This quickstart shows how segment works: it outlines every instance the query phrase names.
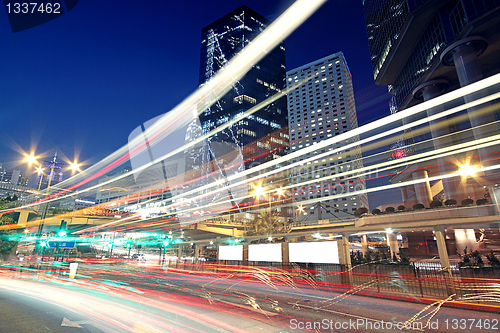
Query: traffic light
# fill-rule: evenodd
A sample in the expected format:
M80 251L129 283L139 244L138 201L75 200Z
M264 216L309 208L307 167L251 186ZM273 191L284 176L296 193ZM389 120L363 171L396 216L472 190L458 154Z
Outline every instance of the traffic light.
M66 236L67 232L66 230L67 226L67 222L63 220L62 219L60 226L60 230L59 228L58 235L59 237L63 237Z
M164 239L166 240L162 240L164 241L162 242L164 247L168 247L170 244L170 240L168 239Z

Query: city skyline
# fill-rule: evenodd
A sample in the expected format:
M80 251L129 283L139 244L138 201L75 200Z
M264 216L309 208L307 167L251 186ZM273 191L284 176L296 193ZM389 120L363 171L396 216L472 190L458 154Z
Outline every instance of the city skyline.
M95 14L92 27L87 19L94 8L89 4L80 3L66 15L43 25L15 34L11 33L6 16L0 21L3 43L10 52L4 54L4 66L2 122L12 124L2 130L2 145L0 160L8 167L27 168L19 165L22 150L28 153L39 144L33 152L47 158L55 152L66 155L68 160L75 158L89 166L126 144L126 138L132 129L145 121L169 110L196 89L201 28L244 3L271 21L290 5L292 1L279 1L271 5L262 1L235 2L231 1L219 1L220 6L201 4L189 13L200 19L186 21L185 6L166 7L163 3L154 13L128 2L116 9L111 2L102 3L100 15ZM350 55L355 94L359 95L360 122L366 122L375 117L367 111L378 111L376 118L388 114L387 103L389 96L384 88L375 86L371 77L368 44L357 39L366 36L361 5L343 7L341 2L329 1L301 27L286 40L287 69L293 68L340 50ZM354 33L347 36L332 36L332 42L312 38L311 32L327 26L335 9L354 12L358 19ZM371 109L370 104L381 92L380 103ZM354 52L361 44L367 52ZM167 14L168 20L161 19L159 13ZM339 18L339 25L347 23L343 18ZM171 29L183 23L183 29Z

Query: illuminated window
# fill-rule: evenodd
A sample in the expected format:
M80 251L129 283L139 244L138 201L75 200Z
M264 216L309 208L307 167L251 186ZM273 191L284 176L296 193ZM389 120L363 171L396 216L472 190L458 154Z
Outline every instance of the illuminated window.
M247 102L251 104L256 104L256 99L248 96L246 95L235 96L234 101L235 103L239 103L239 104L243 103L243 101Z

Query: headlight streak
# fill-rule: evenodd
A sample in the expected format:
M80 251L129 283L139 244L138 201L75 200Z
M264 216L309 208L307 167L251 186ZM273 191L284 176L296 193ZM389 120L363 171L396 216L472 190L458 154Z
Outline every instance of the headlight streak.
M59 184L60 187L69 186L67 188L34 203L20 207L19 209L27 208L43 202L50 202L57 198L62 199L68 197L62 195L83 185L117 167L134 155L145 149L147 144L152 145L166 137L175 130L187 125L192 119L191 113L185 111L191 109L198 104L202 106L196 108L199 115L207 105L211 105L217 101L212 100L208 103L204 101L211 91L215 91L215 95L221 96L231 89L233 82L241 78L260 60L267 54L266 50L270 50L274 48L298 27L323 4L326 0L300 0L295 2L260 34L241 52L228 62L228 64L203 86L193 93L177 106L159 119L144 132L149 141L145 143L142 135L137 137L127 146L121 148L107 157L81 173ZM154 163L152 162L133 172L141 171ZM92 187L83 190L78 193L87 192L96 187ZM131 145L132 153L126 152ZM185 145L184 150L191 145ZM68 185L76 182L76 184L68 186ZM282 92L278 94L285 96ZM155 159L155 163L160 161Z
M500 135L497 135L483 139L480 139L459 144L452 147L448 147L407 157L407 160L413 163L418 163L435 159L437 157L442 157L449 156L460 153L468 152L472 149L482 148L496 145L500 145ZM373 166L343 172L335 175L335 178L346 177L344 180L350 180L349 176L356 178L371 174L363 171L369 171ZM286 186L283 187L284 190L305 186L319 182L323 182L331 180L332 176L325 176L325 177ZM382 172L393 168L402 162L397 161L387 161L376 165L379 172ZM350 192L346 194L330 195L329 198L339 198L351 195L354 193ZM183 213L188 213L197 210L195 208L182 210ZM307 204L311 202L316 202L316 200L312 200L306 201L302 200L301 204ZM447 177L454 177L459 175L459 172L447 175ZM253 197L250 195L245 197L239 197L236 199L241 200ZM258 205L253 205L252 207L266 206L268 204L266 203ZM290 198L281 200L279 201L290 201L294 198ZM388 186L397 187L401 186L401 184L396 184ZM369 193L367 192L359 191L355 193ZM263 194L267 194L271 192L270 190ZM277 204L282 207L287 205L283 205ZM221 202L230 202L230 200ZM417 182L411 181L412 184ZM437 180L440 177L436 176ZM310 191L316 191L316 189Z
M460 98L465 95L483 89L500 82L500 73L478 82L456 90L444 95L358 128L326 140L314 145L275 160L245 171L235 176L228 177L229 180L239 178L263 170L278 163L284 163L303 154L317 150L347 140L376 129L383 125L414 115L427 109ZM276 170L272 170L258 176L231 185L231 187L240 186L250 182L288 170L311 161L317 160L341 151L348 149L397 133L415 126L421 125L472 107L491 101L500 97L500 92L439 113L431 117L427 117L374 136L344 146L293 164L286 165ZM62 195L85 184L122 163L129 157L128 153L123 155L119 152L126 148L122 148L84 172L58 185L69 184L77 181L112 160L116 160L91 176L70 187L48 197L30 204L0 212L5 213L37 205L41 202L49 202L69 197L71 194ZM163 138L173 130L171 126L181 127L182 113L191 106L197 103L187 103L196 99L192 96L203 96L200 92L196 92L180 104L151 127L148 137L154 138L149 143L154 144L155 140ZM329 199L341 198L347 195L355 195L390 189L402 186L424 182L427 180L421 180L383 186L375 188L329 196ZM367 167L346 172L345 175L353 174L380 166L398 165L399 161L390 161ZM194 195L200 191L209 189L214 185L206 185L171 199ZM291 185L286 188L298 187L328 179L333 177L326 177L312 181ZM472 149L497 144L498 142L483 143L480 139L473 142L482 144L468 147ZM231 77L235 75L229 68L219 81L213 81L217 88L227 77L229 71ZM430 181L446 178L457 177L458 173L429 178ZM78 193L94 190L109 183L105 182L82 190ZM317 202L317 200L311 199L302 201L301 204L308 204ZM440 156L450 156L452 148L456 150L456 146L446 148L448 153ZM496 170L499 166L491 166L478 171ZM410 160L432 155L419 154L411 157ZM170 154L170 153L138 170L142 170ZM180 203L176 203L164 208L173 208L178 207ZM184 150L192 145L183 145L180 149ZM224 190L230 187L224 187L216 191ZM255 52L254 48L247 52ZM2 230L9 226L1 226ZM432 159L429 157L421 161ZM192 210L183 210L184 213ZM111 225L118 224L113 221ZM320 6L317 2L314 6ZM481 140L489 140L489 138ZM340 177L337 173L336 177Z
M313 159L317 159L321 157L317 156ZM458 108L460 108L460 109L465 107L466 106L462 106ZM413 123L411 124L409 125L411 125L415 124ZM327 154L331 154L331 152L330 152ZM303 161L300 163L305 163ZM386 164L391 164L389 163L388 163ZM315 149L317 149L316 147Z
M122 329L137 332L138 327L147 327L153 332L148 326L165 330L172 329L172 325L178 329L178 324L187 329L196 329L171 318L163 316L159 311L167 311L186 318L193 316L201 323L208 318L208 323L219 325L217 321L211 322L207 311L222 311L222 315L234 315L254 318L251 314L247 315L233 311L237 307L246 309L250 308L266 317L272 324L277 316L281 318L293 318L283 308L278 306L279 302L269 297L262 299L248 292L233 291L233 295L226 293L236 284L231 281L218 279L219 275L208 276L202 272L179 270L158 266L158 271L153 273L160 274L165 268L165 276L132 272L127 274L119 271L115 273L103 272L105 274L117 276L120 281L96 279L86 281L82 279L70 280L63 278L52 278L45 276L25 275L22 279L48 280L56 286L62 284L70 288L67 293L45 287L42 297L50 301L58 299L69 308L87 314L89 318L108 326L121 324ZM350 290L336 296L326 293L315 293L291 290L280 289L276 292L291 295L300 295L302 300L313 300L325 304L321 306L300 301L284 301L281 303L290 305L295 309L307 309L316 316L319 313L344 317L363 318L372 322L380 321L380 317L371 318L354 314L345 309L344 303L338 304L374 283L374 279L360 286L345 285ZM454 295L426 306L409 319L401 321L410 325L405 329L423 331L438 314L439 310L447 303L461 303L478 300L481 294L467 294L460 298ZM188 288L181 288L194 293L203 293L198 296L184 296L156 290L157 286L162 286L162 280L192 281L198 285L197 280L215 278L220 282L224 281L224 284L215 283L213 287L220 287L224 291L204 290ZM249 273L256 269L266 274L278 274L282 273L252 267L230 266L214 266L216 271L220 269L230 272L239 270L243 273ZM221 296L233 297L247 305L245 306L226 301ZM86 296L73 298L76 288L83 288ZM156 283L148 283L135 278L144 277L155 278ZM203 312L182 309L184 305L192 305ZM128 289L128 282L145 286ZM237 275L227 274L237 280L245 279L244 275ZM25 287L23 283L11 291L19 292L19 287ZM265 293L265 289L256 289L257 293ZM173 284L168 286L178 290L179 286ZM199 298L207 299L207 304L200 302ZM422 326L414 325L409 324L424 322ZM261 282L256 285L265 286L268 284ZM334 287L322 290L335 291ZM121 281L129 276L131 281ZM498 284L492 284L492 288L498 288ZM273 312L266 311L266 307L270 307ZM439 322L448 317L439 317ZM400 315L407 318L406 312ZM415 306L408 308L413 312ZM70 297L73 302L66 302ZM136 295L137 291L144 296ZM37 299L41 296L33 294ZM49 298L55 293L56 297ZM334 305L338 307L326 308ZM231 284L227 288L225 284ZM129 317L122 319L124 315Z
M437 157L443 157L470 151L472 149L476 149L500 144L500 134L486 138L467 142L450 147L444 148L407 157L407 160L416 163L422 162L434 159ZM355 178L367 175L370 173L362 173L365 171L369 171L373 166L348 171L334 175L337 177L347 177L351 175ZM297 187L304 186L318 182L331 180L332 176L328 176L317 179L283 187L283 189L291 189ZM391 169L398 165L399 161L389 161L375 165L379 168L378 171L380 172ZM251 196L236 198L239 200L251 197ZM181 212L189 212L195 209L184 210ZM293 198L288 198L280 201L289 201ZM254 208L260 205L253 205ZM267 206L265 202L262 206ZM282 207L287 205L278 205ZM344 180L348 180L351 178L347 178ZM270 192L272 191L267 191L266 194ZM489 141L491 140L497 140L495 141ZM157 223L161 221L156 221Z
M351 174L357 173L359 177L359 175L367 175L362 173L363 171L371 169L375 167L379 167L391 165L397 167L400 162L396 160L378 164L374 166L366 167L359 169L352 170L336 175L336 177L347 176ZM429 156L433 154L437 154L442 151L450 151L458 148L462 145L455 145L457 146L447 147L447 148L426 153L407 157L403 163L409 160L416 159L422 156ZM287 186L283 189L295 188L294 187L307 185L309 183L313 183L326 180L332 177L323 177L325 178L311 180L311 181ZM481 142L492 138L488 138L486 139L473 141L476 142ZM324 154L330 157L332 152L328 152ZM311 159L318 159L323 156L316 156ZM430 157L430 158L419 160L423 161L431 159L436 157ZM383 171L391 168L387 168L378 171ZM374 156L370 156L363 158L366 159ZM446 156L452 154L442 155L440 156ZM186 210L182 212L189 212L189 210ZM473 144L469 142L465 144ZM218 191L224 190L223 188ZM469 131L470 129L463 131ZM473 149L478 147L472 147ZM304 164L304 161L300 162ZM457 153L456 151L452 153ZM467 115L463 115L463 117Z
M423 326L424 330L428 326L429 326L431 320L438 312L441 308L446 302L450 302L456 295L455 293L447 298L428 305L422 310L416 314L405 323L410 323L410 328L412 323L418 320L420 320L428 318L425 326ZM424 314L427 310L431 310L428 313Z
M453 114L462 110L488 102L495 99L500 98L500 92L475 101L447 110L435 115L421 119L400 127L376 135L324 153L317 155L305 160L284 166L278 169L269 171L264 174L250 178L244 181L237 182L230 185L233 187L239 186L256 181L260 179L309 162L329 156L337 152L357 146L401 131L416 126ZM314 151L356 136L370 130L377 128L376 126L403 118L396 113L370 124L329 139L322 141L315 145L287 155L270 162L260 165L244 171L235 176L229 176L227 180L233 180L238 177L247 176L270 167L276 164L285 162L308 152ZM412 115L422 111L429 107L437 106L434 99L401 112L402 113L408 113ZM206 185L182 194L183 197L195 194L200 191L208 189L214 185ZM450 94L455 97L457 91L454 91L438 98L444 97ZM494 83L496 84L500 78L500 74L495 76ZM485 88L482 84L475 87L475 89ZM310 200L302 203L308 204L315 201ZM356 192L356 194L369 193L367 192ZM203 196L194 196L195 200ZM458 89L470 88L470 86ZM396 117L392 121L390 117ZM447 98L446 101L453 100ZM426 103L432 104L425 106ZM335 198L342 197L337 195ZM227 189L225 187L219 190ZM455 177L455 174L450 177ZM169 206L174 208L174 205ZM371 166L372 168L377 166Z
M269 162L256 166L237 175L232 175L228 177L228 181L255 173L259 171L267 169L277 164L284 164L290 160L300 156L329 146L358 136L364 133L376 129L385 125L424 111L428 108L434 107L443 103L453 100L471 92L488 87L488 84L496 84L500 82L500 73L482 81L473 84L477 86L469 85L451 92L447 94L417 105L406 110L399 112L350 131L320 142L314 145L286 155ZM418 125L425 124L429 122L490 101L495 99L500 98L500 92L468 103L413 122L399 127L344 146L312 157L304 160L283 166L278 169L269 171L262 175L254 177L232 184L232 186L237 186L263 178L298 166L302 164L326 157L340 151L358 146L362 144L394 134ZM199 191L208 189L214 185L206 185L197 189L182 194L182 196L187 196L195 194ZM487 79L489 82L482 82Z

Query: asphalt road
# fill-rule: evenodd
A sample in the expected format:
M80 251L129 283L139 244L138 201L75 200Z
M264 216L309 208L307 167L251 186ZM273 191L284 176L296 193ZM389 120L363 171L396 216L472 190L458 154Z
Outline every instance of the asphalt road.
M398 331L421 332L500 332L500 314L470 310L442 307L437 302L433 307L426 304L362 296L356 294L357 289L346 292L323 289L319 286L297 284L285 279L273 277L262 271L251 272L248 279L217 275L189 273L172 269L159 268L141 263L130 265L80 265L79 274L75 280L60 276L37 274L0 273L0 332L167 332L176 331L211 332L290 332L305 331L336 332L383 332Z

